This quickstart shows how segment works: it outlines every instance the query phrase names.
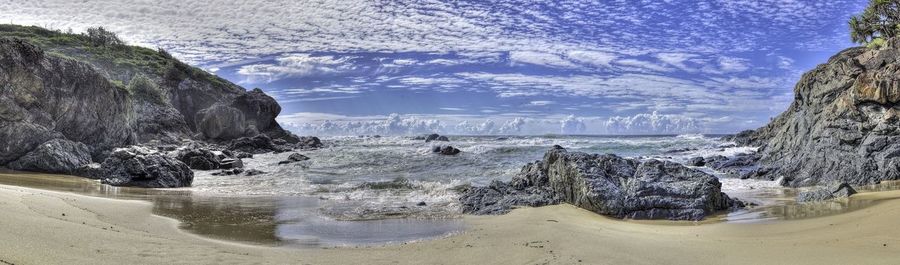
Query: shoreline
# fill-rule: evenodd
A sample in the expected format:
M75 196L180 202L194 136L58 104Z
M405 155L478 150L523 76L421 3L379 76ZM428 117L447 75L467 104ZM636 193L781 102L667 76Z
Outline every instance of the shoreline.
M15 264L193 263L330 264L362 263L371 264L437 264L460 263L522 264L540 263L561 264L615 264L628 263L713 264L726 259L735 264L768 263L812 264L845 262L850 263L889 264L900 258L900 229L893 221L900 218L900 200L888 200L857 211L817 218L754 224L717 223L688 226L678 226L625 222L601 216L567 205L517 209L503 216L464 216L468 229L458 235L406 244L364 247L343 247L304 249L248 245L206 238L178 229L178 220L153 214L150 202L113 199L5 185L0 185L0 211L6 213L0 219L0 239L0 260ZM882 200L900 197L900 191L860 193L856 196Z

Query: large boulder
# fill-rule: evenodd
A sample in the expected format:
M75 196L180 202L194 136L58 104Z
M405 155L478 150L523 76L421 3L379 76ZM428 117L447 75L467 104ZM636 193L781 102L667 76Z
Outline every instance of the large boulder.
M9 168L17 170L67 174L74 172L78 168L92 162L90 150L85 144L62 139L53 139L42 144L32 151L27 154L8 164Z
M117 186L123 186L153 188L164 188L187 187L192 184L194 174L186 164L176 159L157 152L151 149L137 146L115 149L110 155L100 166L103 173L102 183Z
M261 134L253 137L244 137L237 139L231 141L228 146L228 150L235 152L242 152L252 154L259 154L282 150L281 148L277 147L271 138L265 135Z
M197 129L205 137L209 139L234 139L245 136L249 134L258 134L258 131L254 133L248 132L249 129L246 123L246 119L243 113L237 109L229 106L221 105L215 105L198 113L198 120Z
M190 169L205 170L211 170L220 168L221 161L219 157L211 151L207 149L195 146L191 146L180 150L176 153L176 158L187 165Z
M439 146L433 146L432 148L432 152L435 153L442 155L452 156L461 153L461 150L449 145L443 145Z
M570 152L557 146L546 153L543 160L527 165L510 183L511 191L499 191L506 189L503 185L470 189L464 193L460 200L463 205L463 211L469 213L497 213L516 206L516 202L553 202L557 195L559 200L597 213L618 218L644 219L699 220L715 212L743 205L739 201L733 200L721 192L721 184L716 177L674 162L651 160L642 161L615 156ZM540 200L522 200L522 194L539 194ZM496 195L486 189L499 190Z

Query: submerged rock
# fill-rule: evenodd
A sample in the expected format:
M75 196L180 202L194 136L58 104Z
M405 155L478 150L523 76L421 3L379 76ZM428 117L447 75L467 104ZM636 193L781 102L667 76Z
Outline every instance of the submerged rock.
M690 166L701 167L706 165L706 162L704 158L702 157L693 157L686 162L686 165Z
M247 176L253 176L260 175L268 173L260 170L254 169L249 169L244 172L244 174Z
M78 143L63 139L53 139L40 145L34 150L8 164L8 168L17 170L67 174L72 173L78 168L92 162L91 157L90 150L85 144L78 142Z
M295 146L299 149L304 150L321 148L324 146L320 139L318 137L310 136L302 136L304 137L299 137L298 141Z
M237 175L242 173L245 171L241 168L235 168L233 169L229 169L220 171L212 174L212 175L219 176L224 176Z
M115 149L111 154L99 167L103 174L102 183L117 186L124 186L154 188L164 188L187 187L191 185L194 175L188 166L175 158L169 157L144 147L132 146L132 147Z
M445 136L442 136L438 134L430 134L424 138L425 142L440 141L449 142L449 138Z
M799 202L806 202L823 201L849 197L852 195L857 193L853 187L846 183L833 183L833 184L818 188L810 191L802 192L797 196L796 200Z
M615 156L569 152L558 145L546 153L543 160L526 165L518 175L509 183L495 182L487 187L472 188L465 191L460 199L464 213L486 214L503 213L514 207L523 205L536 206L565 202L601 214L619 218L646 219L699 220L717 211L743 206L742 202L731 199L721 191L721 184L716 177L672 162L655 160L642 161Z
M437 153L443 155L450 155L450 156L459 154L461 151L458 149L452 146L446 145L442 145L444 146L436 146L432 147L432 151L433 153Z
M309 160L310 158L301 154L297 153L292 153L294 154L289 155L287 159L279 162L278 164L281 165L285 164L289 164L297 162Z

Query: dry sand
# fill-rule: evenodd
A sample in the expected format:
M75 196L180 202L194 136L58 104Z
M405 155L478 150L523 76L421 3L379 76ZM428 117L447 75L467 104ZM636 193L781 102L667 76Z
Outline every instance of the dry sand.
M733 264L900 264L900 200L885 200L871 207L843 214L812 219L749 224L719 223L699 225L674 225L667 223L624 222L603 217L567 205L517 210L505 216L467 217L468 230L462 234L432 241L366 248L295 249L241 245L202 238L179 230L176 221L151 214L151 204L147 202L117 200L11 186L0 185L0 264L335 264ZM882 199L900 198L900 191L857 194Z

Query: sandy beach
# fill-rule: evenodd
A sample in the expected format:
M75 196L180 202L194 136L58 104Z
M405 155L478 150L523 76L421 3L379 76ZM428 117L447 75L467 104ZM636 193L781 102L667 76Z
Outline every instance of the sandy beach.
M465 233L441 239L407 244L360 248L299 249L244 245L207 239L178 230L176 220L152 215L149 202L111 199L3 185L0 190L0 263L5 264L575 264L799 264L895 264L900 258L900 228L895 224L900 217L900 200L885 200L873 206L843 214L811 219L748 224L720 223L697 225L674 225L670 223L624 222L603 217L568 205L521 209L504 216L466 217L468 228ZM900 198L900 191L856 194L881 199Z

